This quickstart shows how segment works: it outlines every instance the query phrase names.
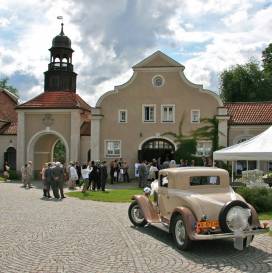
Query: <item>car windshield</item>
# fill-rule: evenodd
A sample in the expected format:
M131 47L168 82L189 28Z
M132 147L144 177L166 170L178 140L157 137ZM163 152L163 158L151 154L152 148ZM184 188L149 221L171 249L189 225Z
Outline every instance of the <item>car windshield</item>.
M208 185L220 185L220 177L218 176L193 176L195 177L190 177L190 184L191 186Z

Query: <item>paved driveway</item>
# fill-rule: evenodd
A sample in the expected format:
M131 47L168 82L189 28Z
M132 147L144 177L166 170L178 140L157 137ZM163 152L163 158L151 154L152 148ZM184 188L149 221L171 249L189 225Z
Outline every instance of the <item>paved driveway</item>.
M232 241L219 241L196 243L191 251L182 253L176 250L169 235L152 227L139 229L131 226L127 216L128 204L115 204L87 201L70 198L60 201L46 201L41 199L41 191L36 189L25 190L18 184L11 184L0 183L0 273L7 273L51 273L60 272L83 273L105 273L110 272L135 273L208 272L272 272L272 238L265 235L258 236L254 241L251 247L242 252L233 249Z

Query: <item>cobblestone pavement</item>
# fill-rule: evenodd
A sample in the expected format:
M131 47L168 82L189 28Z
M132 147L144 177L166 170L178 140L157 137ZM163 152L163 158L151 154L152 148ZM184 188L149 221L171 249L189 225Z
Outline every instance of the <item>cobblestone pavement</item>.
M151 227L145 228L133 228L127 216L128 204L115 204L87 201L70 198L60 201L50 201L41 199L41 190L34 189L26 190L21 188L19 184L5 183L0 183L0 273L55 273L59 272L80 273L140 273L207 272L272 272L272 238L266 235L257 236L251 247L241 252L234 249L231 241L218 241L195 243L193 249L189 252L179 252L173 246L170 236L164 232Z

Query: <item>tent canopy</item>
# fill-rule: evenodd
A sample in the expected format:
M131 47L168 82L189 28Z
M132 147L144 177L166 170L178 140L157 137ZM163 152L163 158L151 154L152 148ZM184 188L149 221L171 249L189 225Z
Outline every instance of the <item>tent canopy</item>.
M230 161L237 160L272 160L272 126L267 129L267 130L260 134L248 140L238 144L213 152L213 160L226 160Z

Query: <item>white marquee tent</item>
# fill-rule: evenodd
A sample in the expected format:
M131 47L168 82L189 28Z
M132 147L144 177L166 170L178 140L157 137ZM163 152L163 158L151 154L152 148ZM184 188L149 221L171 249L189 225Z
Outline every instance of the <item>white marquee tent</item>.
M213 152L213 160L232 161L232 182L233 180L233 161L242 160L247 160L247 171L248 169L248 160L254 160L258 161L261 160L268 161L272 161L272 126L267 129L267 130L256 136L248 140L238 144Z
M267 130L260 134L248 140L238 144L213 152L213 160L224 160L228 161L245 160L263 160L272 161L272 126L267 129Z

